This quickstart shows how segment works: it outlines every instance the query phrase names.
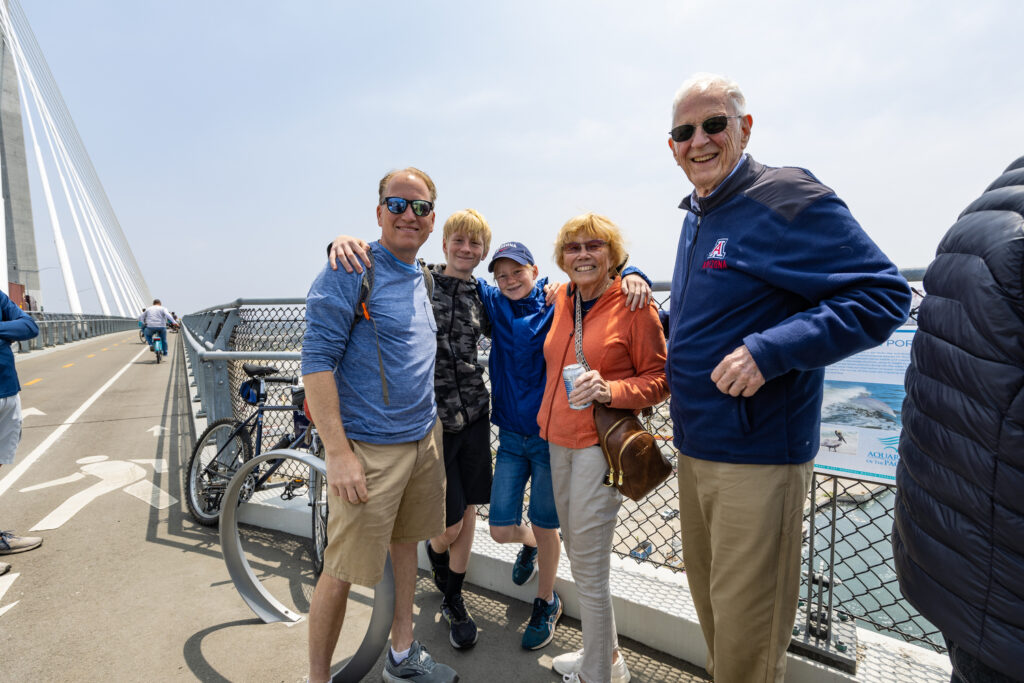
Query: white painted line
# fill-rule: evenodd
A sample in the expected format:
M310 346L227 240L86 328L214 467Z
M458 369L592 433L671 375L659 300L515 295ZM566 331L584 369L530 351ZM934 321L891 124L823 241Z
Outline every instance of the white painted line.
M60 527L88 504L100 496L144 478L146 473L144 469L131 463L122 461L108 461L85 465L81 468L83 472L100 478L99 482L69 498L33 527L29 531L52 530Z
M169 470L167 461L162 459L132 459L131 462L143 465L152 465L156 473L165 473Z
M30 407L22 411L22 415L23 419L32 416L44 416L47 414L42 411L34 407Z
M29 492L74 482L85 478L85 475L79 472L62 478L53 480L36 485L20 489L20 493Z
M15 601L15 602L5 606L1 607L0 608L0 616L1 616L20 602L21 601Z
M9 472L0 482L0 497L4 494L70 427L119 377L132 366L135 360L148 351L148 349L142 349L121 369L115 374L42 442L16 465Z
M122 491L136 497L145 502L158 509L164 509L178 502L178 500L174 497L148 480L143 480L126 487Z
M152 433L154 437L160 437L168 429L160 425L155 425L146 430L147 431Z
M82 465L95 463L104 461L108 459L108 456L104 455L97 455L93 456L87 456L76 460L76 463Z
M4 595L13 584L13 583L20 575L20 573L11 573L0 578L0 600L2 600Z

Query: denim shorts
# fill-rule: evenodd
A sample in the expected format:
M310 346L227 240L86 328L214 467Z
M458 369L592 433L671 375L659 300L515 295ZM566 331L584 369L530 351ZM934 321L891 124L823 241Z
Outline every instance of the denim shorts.
M525 436L499 427L499 446L497 452L492 486L489 519L490 526L513 526L521 523L525 488L529 479L531 490L529 499L528 520L535 526L547 529L557 529L559 525L552 489L549 444L538 436Z

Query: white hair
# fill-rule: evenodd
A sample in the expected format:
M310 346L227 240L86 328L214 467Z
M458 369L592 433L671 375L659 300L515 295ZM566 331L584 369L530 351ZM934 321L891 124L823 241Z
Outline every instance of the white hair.
M674 118L679 105L687 96L693 93L705 93L711 90L715 89L724 91L734 107L734 115L742 116L746 114L745 98L737 83L727 77L707 72L699 72L694 74L683 83L678 90L673 100L671 116Z

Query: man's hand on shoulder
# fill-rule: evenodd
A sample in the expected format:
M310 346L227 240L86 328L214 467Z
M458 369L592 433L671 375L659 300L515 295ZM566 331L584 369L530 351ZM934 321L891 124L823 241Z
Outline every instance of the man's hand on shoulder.
M365 474L362 464L347 444L335 453L328 453L326 458L327 482L331 492L352 504L366 503L369 499Z
M347 273L354 272L363 273L363 263L368 267L372 267L369 255L370 249L369 243L362 239L345 235L336 237L329 249L328 262L332 270L337 270L339 262Z
M711 378L721 392L735 397L741 395L745 397L752 396L765 384L765 380L755 361L746 346L742 345L726 356L722 360L711 373Z

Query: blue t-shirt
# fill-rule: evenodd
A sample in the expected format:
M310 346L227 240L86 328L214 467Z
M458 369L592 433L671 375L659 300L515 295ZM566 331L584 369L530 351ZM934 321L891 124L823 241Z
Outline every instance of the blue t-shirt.
M324 267L310 288L306 301L306 325L302 353L302 375L329 370L333 373L338 390L342 422L349 438L372 443L390 444L420 440L432 429L437 415L434 397L434 366L436 351L436 325L420 266L401 262L377 241L371 244L374 260L374 285L367 305L372 321L363 319L353 328L352 324L363 275ZM389 406L384 403L374 326L380 341L380 349L389 395Z

